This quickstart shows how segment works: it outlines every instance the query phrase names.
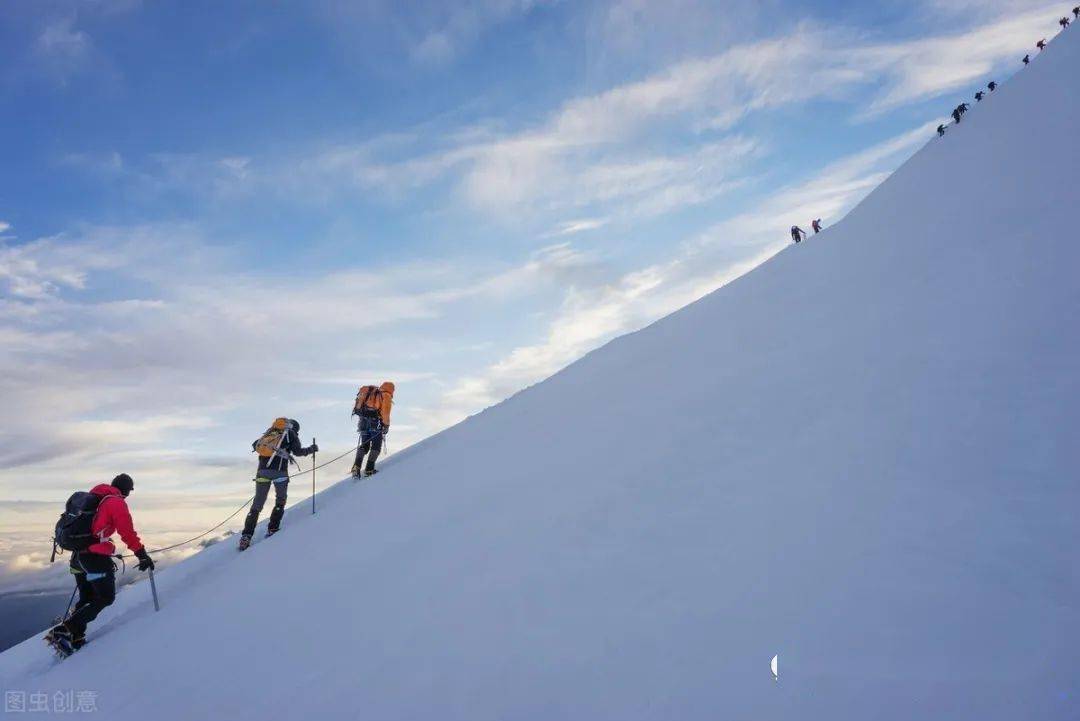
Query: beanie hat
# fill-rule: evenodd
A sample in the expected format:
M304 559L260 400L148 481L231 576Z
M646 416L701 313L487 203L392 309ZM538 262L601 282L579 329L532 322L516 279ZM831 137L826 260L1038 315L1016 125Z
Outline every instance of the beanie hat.
M116 476L112 481L111 485L119 490L124 497L128 496L135 486L133 480L127 473L123 473Z

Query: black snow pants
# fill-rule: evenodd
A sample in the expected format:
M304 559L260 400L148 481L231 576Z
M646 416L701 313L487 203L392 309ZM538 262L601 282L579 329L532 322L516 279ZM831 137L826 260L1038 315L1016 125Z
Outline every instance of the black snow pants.
M367 472L374 471L376 461L382 450L385 430L381 418L377 415L369 415L365 414L360 417L358 428L361 442L356 453L354 467L358 473L362 468ZM363 468L364 456L367 455L367 467Z
M78 592L78 600L72 613L65 622L75 639L85 636L87 625L96 619L100 612L113 603L116 595L115 570L111 557L85 552L74 552L70 566L76 581Z
M383 434L380 432L372 435L361 434L361 443L357 451L354 465L357 470L361 469L366 454L367 456L367 465L364 470L369 472L374 470L376 461L380 454L383 446Z

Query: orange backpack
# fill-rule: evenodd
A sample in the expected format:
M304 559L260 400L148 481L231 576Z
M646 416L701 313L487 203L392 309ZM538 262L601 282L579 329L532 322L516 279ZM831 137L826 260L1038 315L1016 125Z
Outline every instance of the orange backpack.
M369 409L377 414L382 409L382 392L378 387L371 385L367 385L360 388L356 397L353 414L362 416L364 409Z
M254 444L254 449L260 457L270 458L270 457L286 455L281 451L281 447L286 437L289 426L289 419L282 417L276 419L272 425Z

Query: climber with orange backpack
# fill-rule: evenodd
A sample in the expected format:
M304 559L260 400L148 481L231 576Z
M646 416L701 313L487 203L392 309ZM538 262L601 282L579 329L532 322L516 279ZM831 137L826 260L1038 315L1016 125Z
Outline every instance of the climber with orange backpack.
M261 512L268 497L271 483L275 492L275 503L271 513L267 529L267 537L271 536L279 530L285 508L289 478L289 463L293 462L293 456L307 456L318 451L317 445L302 447L299 435L300 424L296 420L279 417L261 437L252 443L252 450L260 456L255 480L256 490L239 543L239 550L243 551L249 547Z
M370 476L376 473L375 463L383 447L383 441L390 428L390 418L396 384L385 381L379 388L371 385L361 387L356 397L352 414L359 417L357 429L360 437L352 473L353 477ZM367 464L363 463L367 454Z

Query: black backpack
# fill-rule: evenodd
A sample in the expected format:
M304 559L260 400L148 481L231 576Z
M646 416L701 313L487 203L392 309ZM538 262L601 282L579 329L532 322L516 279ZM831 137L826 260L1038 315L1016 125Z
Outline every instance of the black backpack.
M69 497L64 513L60 517L55 527L54 539L57 546L67 551L81 551L85 550L98 541L97 536L92 533L92 523L103 497L87 492L76 492Z

